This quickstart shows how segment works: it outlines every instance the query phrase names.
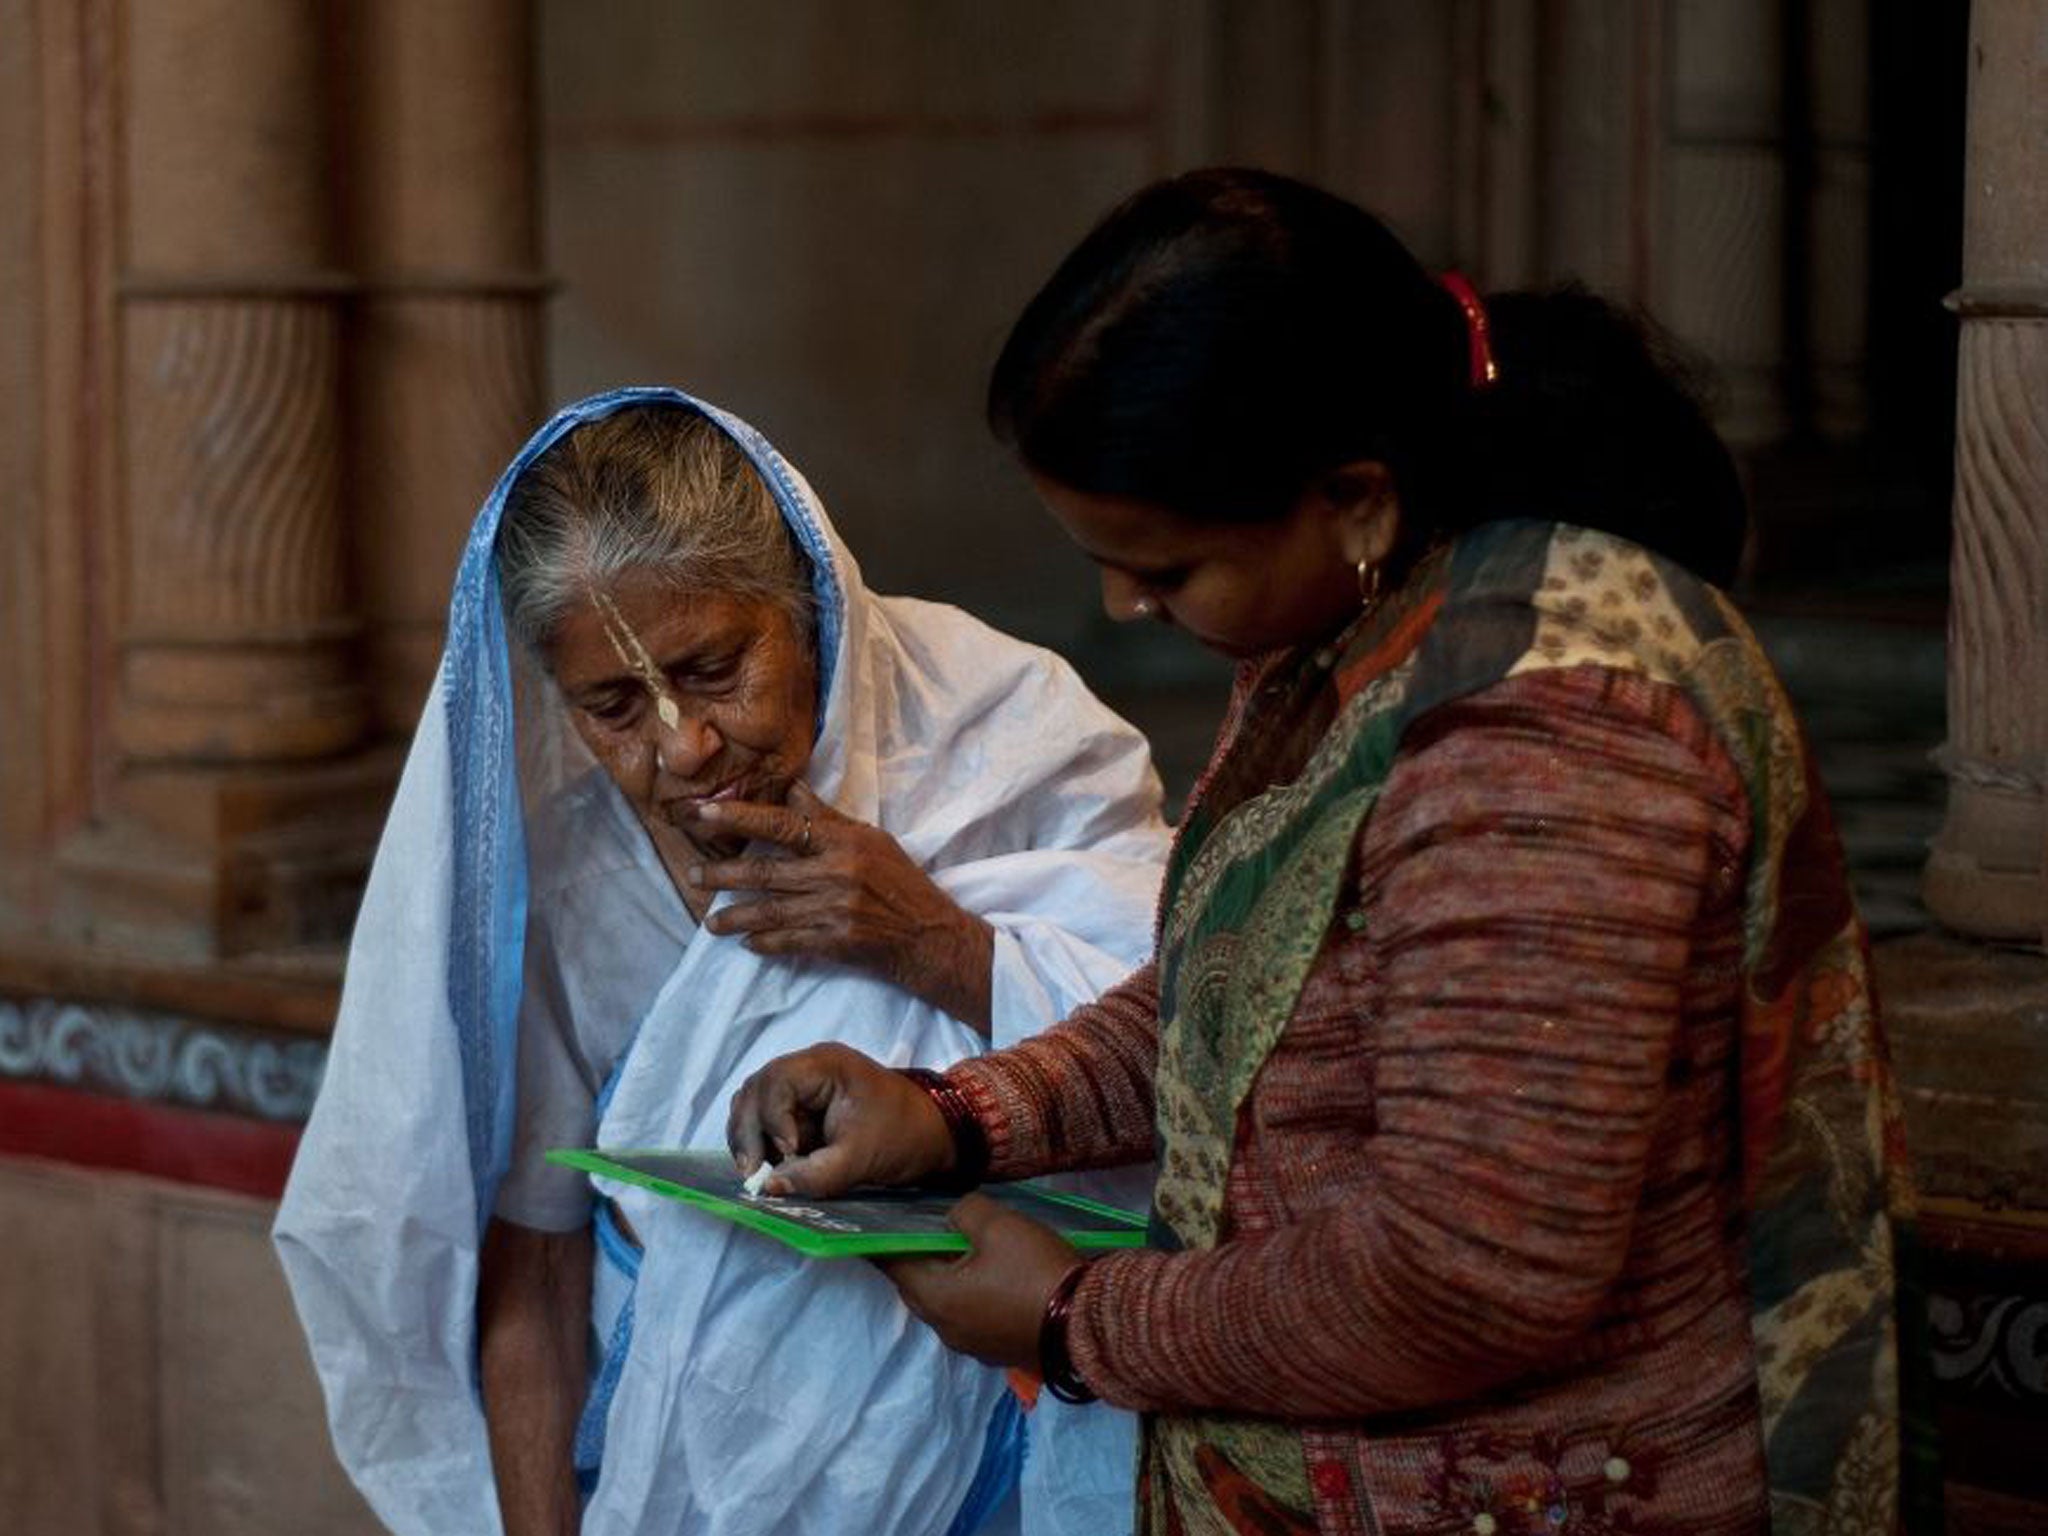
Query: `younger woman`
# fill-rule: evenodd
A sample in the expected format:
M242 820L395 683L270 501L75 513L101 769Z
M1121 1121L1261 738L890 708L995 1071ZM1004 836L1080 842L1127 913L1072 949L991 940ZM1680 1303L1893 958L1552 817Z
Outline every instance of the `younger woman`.
M1350 204L1274 175L1219 170L1152 186L1109 215L1026 308L994 372L990 417L1064 530L1097 562L1111 615L1170 623L1243 663L1212 761L1178 830L1153 962L1042 1037L921 1080L826 1046L769 1065L736 1098L730 1136L741 1167L779 1160L777 1186L819 1195L865 1179L1008 1178L1160 1155L1153 1248L1084 1263L1050 1232L971 1198L958 1213L975 1253L895 1268L902 1294L956 1349L1042 1371L1052 1391L1145 1410L1140 1521L1153 1532L1744 1533L1890 1528L1898 1473L1892 1275L1898 1123L1866 978L1865 947L1828 813L1779 683L1725 596L1744 525L1729 455L1629 324L1583 293L1495 299L1431 278L1378 222Z

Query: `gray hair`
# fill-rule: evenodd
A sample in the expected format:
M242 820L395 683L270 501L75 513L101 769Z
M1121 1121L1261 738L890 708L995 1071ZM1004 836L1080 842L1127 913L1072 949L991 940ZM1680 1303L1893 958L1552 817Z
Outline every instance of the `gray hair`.
M796 546L770 490L742 450L709 418L678 404L635 405L576 427L543 453L518 479L508 497L494 551L508 627L525 644L542 657L565 614L629 573L653 573L683 591L728 593L772 603L787 613L807 643L815 630L810 564Z

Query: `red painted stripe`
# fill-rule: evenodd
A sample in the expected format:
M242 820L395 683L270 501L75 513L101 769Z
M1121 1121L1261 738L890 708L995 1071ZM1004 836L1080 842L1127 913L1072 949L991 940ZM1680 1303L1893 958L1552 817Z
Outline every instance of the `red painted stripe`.
M0 1081L0 1153L42 1158L79 1166L117 1170L271 1199L280 1195L299 1140L299 1127L229 1115L121 1099L40 1084Z

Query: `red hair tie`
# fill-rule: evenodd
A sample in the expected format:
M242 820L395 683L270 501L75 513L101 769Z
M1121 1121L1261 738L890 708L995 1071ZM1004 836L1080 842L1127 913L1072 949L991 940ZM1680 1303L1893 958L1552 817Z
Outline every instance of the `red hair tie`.
M1482 389L1499 382L1500 371L1491 346L1487 314L1480 294L1463 274L1451 271L1439 274L1437 281L1458 303L1464 315L1468 339L1470 382L1473 388Z

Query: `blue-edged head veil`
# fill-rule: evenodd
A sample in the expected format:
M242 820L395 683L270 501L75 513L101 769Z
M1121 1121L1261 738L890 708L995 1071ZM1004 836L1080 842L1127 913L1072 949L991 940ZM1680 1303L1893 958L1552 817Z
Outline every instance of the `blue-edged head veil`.
M769 443L746 423L675 389L636 386L593 396L561 410L533 436L500 476L473 526L456 579L439 692L446 708L456 856L447 979L449 1010L461 1042L469 1158L482 1218L509 1156L513 1033L518 1009L527 881L521 797L539 801L554 791L579 760L569 737L552 726L529 730L515 747L516 694L534 699L533 679L515 679L515 658L507 636L494 551L503 513L515 483L536 460L576 428L633 405L665 404L701 411L724 430L762 476L813 574L820 700L829 699L845 617L842 565L853 575L850 558L836 544L809 489ZM529 721L544 712L529 706Z

